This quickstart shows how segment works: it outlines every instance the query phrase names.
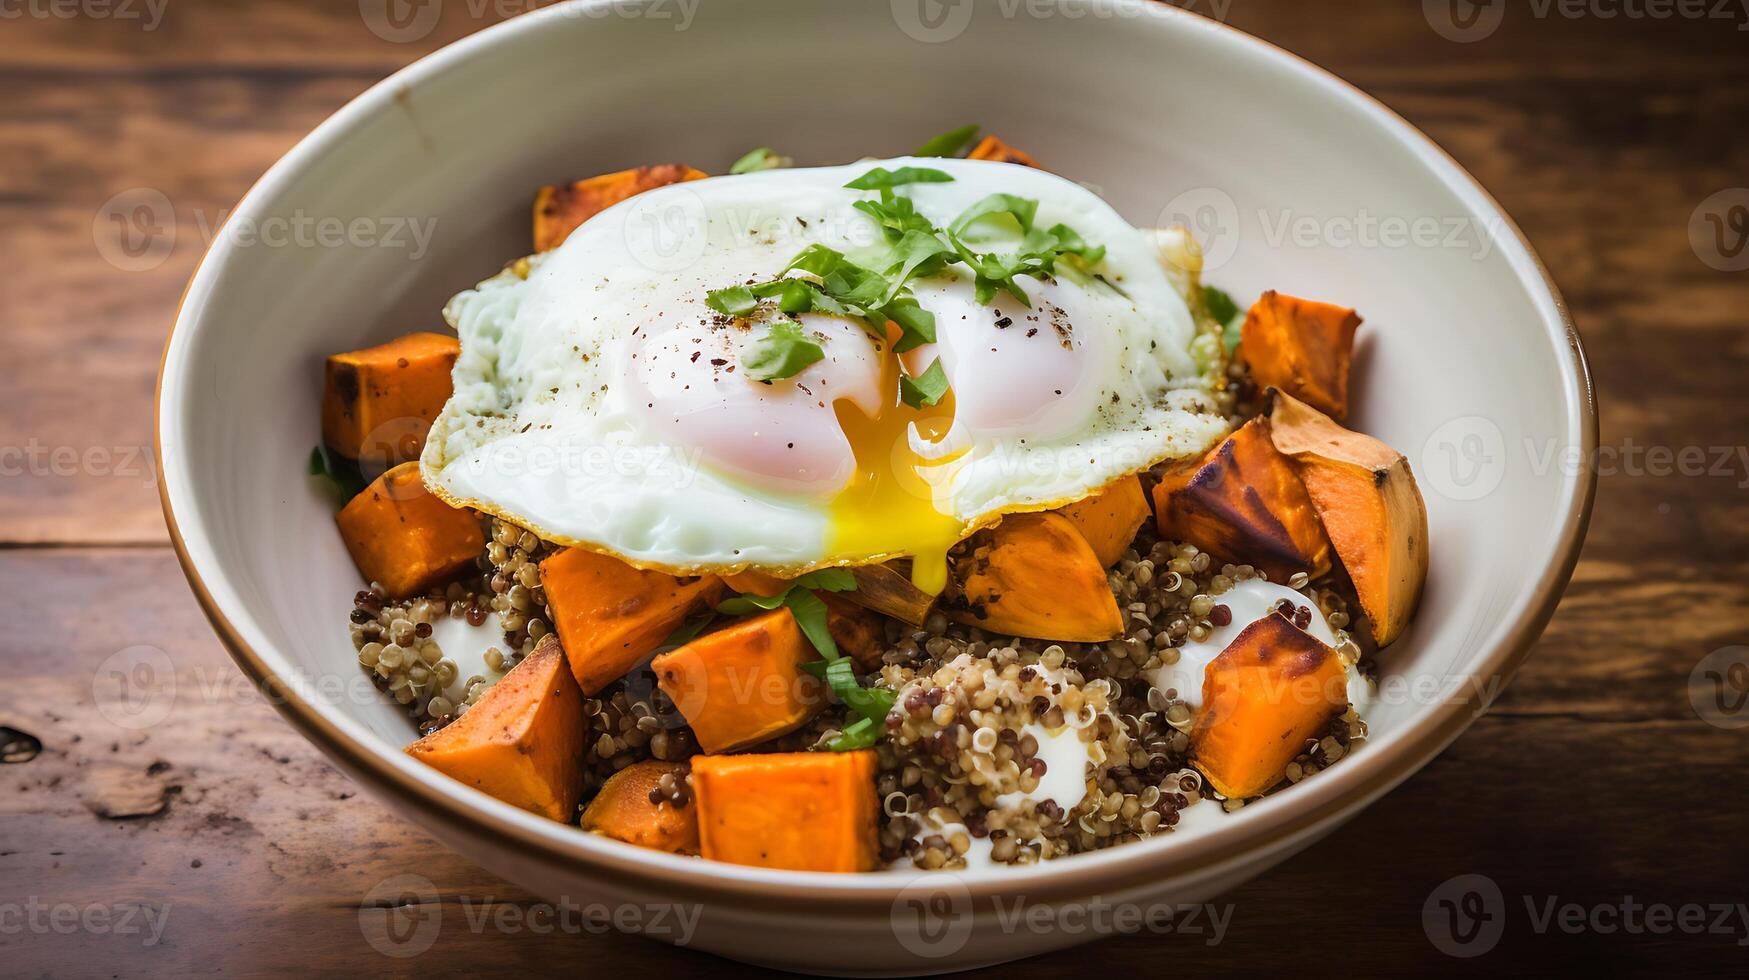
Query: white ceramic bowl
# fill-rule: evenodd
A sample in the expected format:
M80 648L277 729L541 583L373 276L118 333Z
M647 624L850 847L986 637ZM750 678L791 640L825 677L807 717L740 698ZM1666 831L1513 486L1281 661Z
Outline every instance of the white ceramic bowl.
M1424 136L1347 84L1273 47L1174 8L1128 2L1025 4L788 0L688 6L657 0L647 5L566 4L519 17L435 53L369 90L295 147L246 195L192 280L165 356L157 418L163 502L185 568L216 629L250 677L271 690L289 721L374 794L483 866L550 897L702 908L693 947L777 967L843 973L940 971L1000 961L1094 937L1084 928L1013 926L995 904L1199 903L1308 845L1416 771L1466 727L1522 661L1566 585L1587 519L1593 482L1571 459L1596 447L1594 404L1578 341L1554 287L1517 231L1481 188ZM1432 572L1415 627L1382 658L1384 688L1365 747L1327 772L1196 834L1180 834L1026 869L925 877L796 875L690 860L626 847L508 807L412 761L399 751L411 734L403 713L362 686L342 622L358 578L303 467L317 438L322 356L438 324L442 302L527 249L530 195L538 185L650 162L680 161L718 171L754 144L820 163L904 152L937 131L976 120L1060 172L1093 184L1139 226L1187 219L1207 243L1210 281L1245 299L1268 287L1357 306L1367 319L1357 365L1357 425L1409 453L1430 506ZM436 231L422 250L412 228Z

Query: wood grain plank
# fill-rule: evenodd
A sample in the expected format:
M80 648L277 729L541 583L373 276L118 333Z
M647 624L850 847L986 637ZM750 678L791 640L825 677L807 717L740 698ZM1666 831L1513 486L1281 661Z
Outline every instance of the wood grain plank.
M0 111L0 158L6 174L0 200L0 262L13 286L0 291L0 321L6 325L7 356L0 364L0 542L161 543L167 539L157 499L151 458L153 394L160 354L186 281L227 211L259 175L309 128L369 83L368 78L254 76L174 78L137 86L100 78L57 80L0 71L8 102ZM137 223L115 224L117 195L159 194L154 204ZM123 248L124 239L142 248L136 257Z

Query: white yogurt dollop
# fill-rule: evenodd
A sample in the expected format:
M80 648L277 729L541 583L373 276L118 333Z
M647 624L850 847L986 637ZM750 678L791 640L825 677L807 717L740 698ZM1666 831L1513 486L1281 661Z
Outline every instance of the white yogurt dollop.
M983 838L973 836L967 827L960 823L939 824L928 814L919 821L920 825L913 838L920 843L931 836L938 835L950 842L956 833L965 833L969 842L969 848L963 856L966 863L966 870L971 871L997 866L992 857L994 841L987 836ZM888 866L893 870L917 870L910 857L902 855Z
M1018 808L1025 802L1051 800L1068 813L1085 798L1087 789L1085 766L1091 761L1086 743L1075 728L1066 726L1053 733L1037 722L1033 721L1025 724L1021 730L1022 737L1031 734L1038 744L1037 757L1045 763L1046 771L1040 778L1036 789L1030 794L1019 791L1001 794L996 801L999 808Z
M432 626L432 638L442 651L443 656L454 661L458 667L454 681L441 693L454 704L459 704L466 698L466 681L475 674L491 681L503 676L488 667L484 656L487 650L495 646L504 651L504 634L496 614L490 614L480 626L472 626L464 617L442 616Z
M1276 604L1285 599L1312 610L1312 619L1306 631L1325 645L1335 647L1334 633L1316 603L1299 591L1260 579L1251 579L1238 583L1215 599L1217 603L1228 607L1232 615L1229 625L1212 628L1206 640L1188 641L1180 648L1178 662L1148 672L1150 684L1163 691L1173 692L1195 711L1202 707L1204 675L1207 667L1246 627L1268 615ZM1348 698L1361 716L1372 698L1371 685L1355 666L1348 666Z
M1178 812L1179 820L1173 827L1173 834L1188 834L1195 835L1207 832L1228 816L1221 804L1210 798L1205 797Z

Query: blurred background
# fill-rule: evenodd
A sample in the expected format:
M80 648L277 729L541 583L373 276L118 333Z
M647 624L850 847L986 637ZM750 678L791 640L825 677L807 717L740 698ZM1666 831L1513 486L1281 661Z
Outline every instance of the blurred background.
M168 547L151 461L153 380L182 288L229 209L272 162L349 98L432 49L543 4L523 0L0 0L0 589L23 615L0 638L0 961L6 974L236 973L628 968L728 974L752 971L591 926L463 861L359 794L252 691L208 630ZM1749 0L1195 0L1176 4L1292 50L1378 97L1445 147L1518 221L1564 291L1585 342L1603 409L1596 515L1574 582L1528 666L1485 718L1431 766L1323 843L1225 898L1224 921L1171 935L1120 935L1003 971L1093 970L1545 973L1558 967L1629 973L1741 970L1749 933L1749 783L1749 80ZM1464 938L1441 926L1454 908L1477 927ZM677 31L699 0L668 0Z

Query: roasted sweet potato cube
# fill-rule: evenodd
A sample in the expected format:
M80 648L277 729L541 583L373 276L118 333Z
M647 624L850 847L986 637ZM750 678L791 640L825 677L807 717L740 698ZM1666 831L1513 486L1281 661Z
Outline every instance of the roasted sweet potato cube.
M471 510L453 508L424 487L418 462L408 462L387 471L337 513L336 520L345 543L357 567L367 580L381 584L389 598L402 598L422 593L469 569L486 547L479 520Z
M1007 144L995 135L987 135L974 147L967 159L997 161L1038 168L1038 162L1028 154Z
M1203 707L1190 735L1191 760L1215 789L1229 798L1247 798L1261 794L1283 778L1287 765L1347 707L1346 672L1335 651L1274 613L1248 626L1206 668L1203 690Z
M579 548L569 548L545 560L540 566L541 580L555 619L554 623L577 681L585 694L593 695L638 664L690 616L712 609L724 590L721 579L714 575L680 578L659 572L637 569L618 558Z
M848 593L820 592L819 596L827 608L827 629L842 653L852 658L858 668L864 672L879 670L887 644L885 627L881 615L855 603L846 597Z
M1097 555L1102 566L1109 567L1117 562L1133 542L1139 529L1152 513L1138 476L1131 475L1114 482L1093 495L1055 511L1072 522Z
M1243 325L1237 356L1249 364L1252 381L1261 387L1277 387L1340 420L1346 417L1348 409L1348 382L1354 336L1361 321L1355 310L1268 291L1250 308Z
M659 684L688 722L700 746L709 753L727 752L752 746L800 727L827 703L822 683L801 669L801 664L819 659L788 608L752 616L695 639L677 649L657 656L651 665Z
M1330 544L1293 463L1272 444L1268 420L1260 417L1245 424L1198 460L1168 469L1154 489L1155 514L1162 536L1186 541L1230 563L1252 565L1277 582L1285 582L1302 570L1315 579L1330 569Z
M738 593L769 597L780 595L791 586L791 581L756 569L747 569L740 572L722 576L725 586Z
M972 541L968 552L957 561L943 606L950 618L994 633L1065 642L1101 642L1121 636L1124 622L1100 560L1072 522L1057 513L1013 513Z
M650 760L634 763L611 776L585 808L580 821L582 829L638 846L682 855L697 855L699 851L697 807L689 798L682 806L661 795L661 779L668 775L680 786L686 785L688 767L685 763Z
M430 426L453 392L452 369L460 351L457 338L433 333L412 333L379 346L330 356L326 361L323 409L323 439L340 456L391 465L419 458Z
M583 779L585 722L582 695L570 673L557 640L550 636L458 719L408 746L406 752L430 766L507 803L566 823L574 819Z
M799 871L858 872L875 870L878 855L877 830L878 803L875 784L876 754L871 749L839 753L822 752L694 757L691 777L699 811L701 852L705 858L739 864Z
M1378 440L1342 427L1315 408L1277 390L1271 393L1269 416L1273 444L1292 459L1333 546L1353 584L1374 641L1383 648L1402 633L1417 606L1429 567L1427 510L1405 456Z
M598 213L639 193L669 184L705 178L707 174L686 166L675 164L663 164L636 168L602 175L564 185L542 187L537 194L534 206L533 243L536 252L543 252L557 247L579 226Z
M816 593L826 606L828 631L841 650L854 659L858 667L864 670L877 670L885 650L885 628L880 614L857 603L853 598L855 591L843 593L820 591ZM724 576L725 585L738 593L765 596L781 595L792 582L758 570L747 570Z

